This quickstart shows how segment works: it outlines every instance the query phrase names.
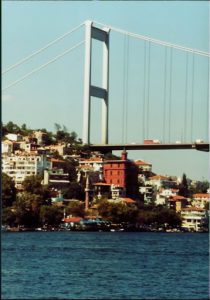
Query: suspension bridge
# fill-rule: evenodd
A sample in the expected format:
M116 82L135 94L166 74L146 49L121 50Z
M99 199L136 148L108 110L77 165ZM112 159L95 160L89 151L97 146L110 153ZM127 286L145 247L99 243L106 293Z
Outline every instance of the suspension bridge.
M209 151L209 117L208 99L209 95L208 77L209 53L198 49L190 48L134 33L105 24L88 20L65 33L7 68L2 72L3 76L19 67L83 28L85 29L85 38L63 52L3 87L3 92L24 81L29 77L61 59L82 46L84 47L84 67L83 102L83 143L95 151L108 152L114 150L171 150L193 149L203 151ZM101 100L101 113L96 117L95 125L90 125L95 116L91 111L94 99ZM91 142L92 131L101 128L101 143ZM96 54L93 50L95 41L102 46L102 54ZM102 65L94 74L94 66L100 58ZM158 140L158 143L144 143L148 140ZM135 70L135 77L131 74ZM116 44L119 45L116 51Z

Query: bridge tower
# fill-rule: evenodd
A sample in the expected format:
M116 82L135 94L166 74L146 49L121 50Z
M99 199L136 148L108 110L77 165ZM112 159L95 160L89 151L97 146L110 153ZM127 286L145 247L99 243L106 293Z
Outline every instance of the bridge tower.
M84 99L83 132L83 144L90 144L90 124L91 102L91 96L103 99L102 100L102 121L101 144L108 144L108 108L109 86L109 35L110 29L108 28L99 29L99 28L93 26L93 22L88 20L85 24L85 58L84 81ZM103 67L102 87L93 86L91 83L91 70L92 48L92 38L103 42Z

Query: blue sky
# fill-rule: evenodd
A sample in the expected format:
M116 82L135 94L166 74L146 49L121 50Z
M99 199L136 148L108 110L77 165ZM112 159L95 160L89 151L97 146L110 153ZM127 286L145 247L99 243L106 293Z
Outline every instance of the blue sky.
M111 31L110 38L110 131L109 136L110 142L142 142L144 138L157 138L163 141L170 141L181 140L190 141L199 138L209 140L208 126L208 118L209 114L208 105L208 59L196 56L194 60L194 80L192 74L193 56L174 50L172 54L172 72L170 68L170 58L171 52L159 46L150 45L150 58L145 65L146 71L146 79L144 75L144 52L145 42L133 39ZM88 19L94 20L114 27L187 47L209 52L209 3L204 1L71 1L4 1L2 5L2 69L4 70L26 56L39 49L51 41ZM45 128L54 132L54 123L64 125L71 131L76 131L81 138L82 136L84 45L18 84L8 89L3 92L2 113L3 123L12 121L20 125L25 123L31 128ZM189 178L201 180L209 179L209 154L193 150L171 151L139 151L129 152L129 157L135 159L143 159L153 164L153 169L155 173L181 176L185 172ZM3 87L14 81L84 39L84 27L63 40L31 60L3 76ZM91 142L100 143L100 100L92 98L91 121ZM101 79L101 43L93 41L93 73L92 84L100 85ZM126 113L127 117L123 120L123 106L127 108ZM149 128L143 131L144 119ZM147 118L147 109L149 109L149 118ZM126 58L128 63L126 72ZM123 84L127 78L127 85ZM164 103L164 90L166 99Z

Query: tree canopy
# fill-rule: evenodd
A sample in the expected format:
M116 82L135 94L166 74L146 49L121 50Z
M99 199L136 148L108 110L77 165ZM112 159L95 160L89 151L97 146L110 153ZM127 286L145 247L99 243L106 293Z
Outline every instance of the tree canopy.
M16 191L15 184L12 178L6 174L4 173L2 173L2 208L12 206L13 203L16 199Z

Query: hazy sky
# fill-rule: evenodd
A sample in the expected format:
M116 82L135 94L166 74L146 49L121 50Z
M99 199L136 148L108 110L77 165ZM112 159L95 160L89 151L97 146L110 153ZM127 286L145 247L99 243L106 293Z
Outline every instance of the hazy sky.
M203 57L190 54L147 43L110 31L110 74L109 139L111 143L124 142L142 142L144 138L153 138L168 142L180 140L188 142L200 138L206 141L209 140L208 71L208 59ZM2 70L6 69L21 59L34 52L86 20L89 19L131 32L191 48L209 52L209 1L80 1L4 1L2 5ZM2 99L2 123L12 121L20 126L24 123L31 128L45 128L54 132L54 123L64 125L71 131L75 131L82 138L83 96L84 44L57 61L3 92ZM129 158L140 159L152 163L154 173L182 176L185 172L188 178L201 180L209 179L209 153L192 150L172 151L129 151ZM20 66L3 75L3 88L76 44L84 39L84 26L77 31ZM100 115L101 102L97 99L91 99L91 142L100 143ZM93 63L92 84L100 86L101 80L101 43L93 40Z

